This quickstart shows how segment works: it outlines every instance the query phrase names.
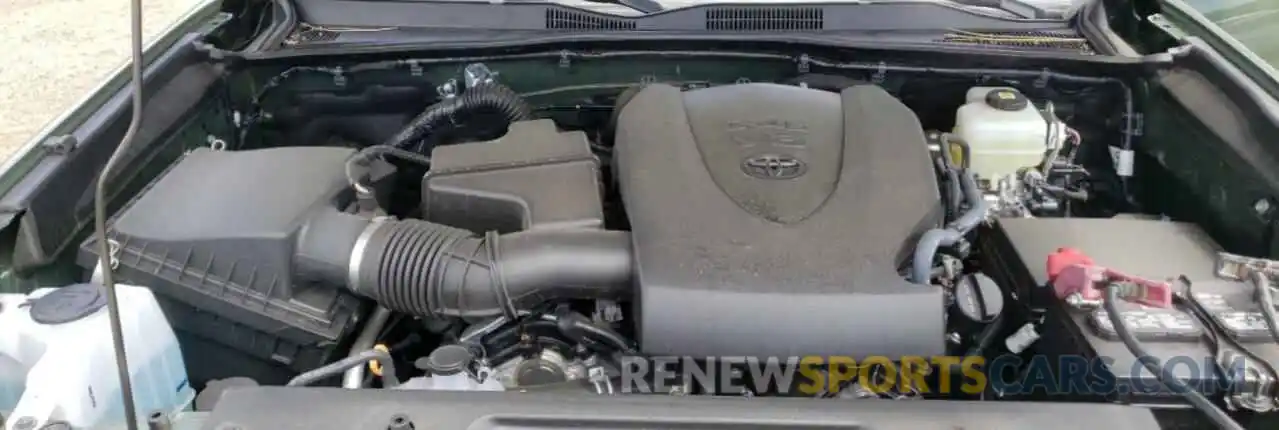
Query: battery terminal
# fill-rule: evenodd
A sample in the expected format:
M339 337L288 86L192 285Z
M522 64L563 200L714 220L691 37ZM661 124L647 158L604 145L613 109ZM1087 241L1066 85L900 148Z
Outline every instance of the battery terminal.
M1120 299L1146 306L1158 308L1172 308L1173 289L1171 283L1135 276L1097 265L1094 260L1077 249L1069 248L1061 248L1049 256L1047 262L1049 279L1058 298L1077 308L1094 308L1101 305L1107 288L1116 288Z

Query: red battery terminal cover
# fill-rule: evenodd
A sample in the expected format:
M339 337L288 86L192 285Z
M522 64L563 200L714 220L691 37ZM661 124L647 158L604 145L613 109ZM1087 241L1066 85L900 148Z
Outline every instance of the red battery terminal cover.
M1077 249L1069 248L1061 248L1047 258L1047 271L1050 283L1054 289L1057 298L1078 304L1099 304L1105 298L1105 288L1119 288L1118 296L1123 300L1151 307L1164 308L1172 307L1173 288L1169 282L1159 281L1128 275L1121 272L1097 265L1093 259Z

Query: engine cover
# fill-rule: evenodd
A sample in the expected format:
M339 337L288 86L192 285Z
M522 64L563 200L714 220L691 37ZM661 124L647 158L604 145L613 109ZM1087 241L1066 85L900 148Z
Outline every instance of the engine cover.
M856 86L837 93L773 84L742 84L687 91L661 84L646 86L621 107L616 134L617 175L632 229L637 272L640 339L644 352L656 355L786 357L801 355L902 356L944 353L943 295L939 289L906 282L899 273L920 233L942 223L943 211L932 163L918 117L902 103L877 86Z

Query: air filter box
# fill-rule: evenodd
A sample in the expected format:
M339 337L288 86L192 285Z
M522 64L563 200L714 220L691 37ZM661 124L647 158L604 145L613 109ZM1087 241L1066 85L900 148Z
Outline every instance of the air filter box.
M296 243L309 211L321 205L336 205L348 188L343 164L354 152L348 148L290 147L235 152L198 149L185 155L115 215L108 232L117 275L131 283L150 286L162 300L166 314L183 339L192 334L259 359L274 362L297 371L321 365L355 324L361 300L330 285L322 285L296 275L294 258ZM97 243L91 238L82 244L78 260L82 266L91 270L98 265Z

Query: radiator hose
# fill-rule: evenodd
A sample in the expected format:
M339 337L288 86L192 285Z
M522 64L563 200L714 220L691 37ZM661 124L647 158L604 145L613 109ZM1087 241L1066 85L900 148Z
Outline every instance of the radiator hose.
M422 316L445 316L475 318L502 316L514 319L522 312L556 299L626 299L631 294L632 262L630 232L599 230L564 230L477 235L469 231L420 220L371 220L329 209L312 216L299 240L296 258L301 274L341 284L391 310Z
M974 177L971 172L962 172L959 177L969 209L943 228L935 228L924 233L917 242L910 271L910 281L919 284L930 284L934 256L940 248L957 244L972 230L978 226L986 217L992 205L984 199Z
M533 108L511 89L499 83L490 81L468 89L460 95L445 99L428 107L413 119L399 132L386 141L386 145L422 153L424 149L416 146L423 139L449 127L455 126L455 118L480 112L492 112L504 117L508 123L533 119Z

